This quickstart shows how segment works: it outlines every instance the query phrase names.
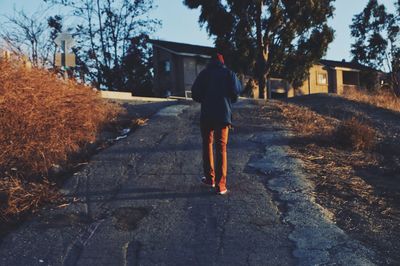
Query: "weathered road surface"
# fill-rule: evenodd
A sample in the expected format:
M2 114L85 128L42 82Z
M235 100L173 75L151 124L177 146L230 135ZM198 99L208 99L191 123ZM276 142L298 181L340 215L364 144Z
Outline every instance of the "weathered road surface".
M330 219L330 215L313 201L312 187L301 173L298 162L288 157L285 152L286 134L276 125L270 124L267 118L259 115L261 107L248 103L241 103L236 106L235 131L231 133L228 148L229 165L228 172L228 188L231 192L226 196L218 196L211 190L200 185L201 167L201 140L198 127L199 106L194 104L181 104L165 108L151 119L149 123L115 145L95 156L87 167L73 176L65 186L64 192L72 203L67 207L43 212L3 239L0 248L0 265L239 265L313 265L317 264L360 265L371 265L374 261L374 254L358 243L348 238Z

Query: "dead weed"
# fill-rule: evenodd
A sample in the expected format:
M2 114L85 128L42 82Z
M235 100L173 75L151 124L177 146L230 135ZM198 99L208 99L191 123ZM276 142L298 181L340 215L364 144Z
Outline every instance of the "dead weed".
M400 98L396 96L393 92L383 90L373 93L368 92L363 90L359 90L352 88L350 88L345 91L344 97L351 100L370 104L379 107L395 111L400 112Z
M91 88L71 80L63 80L54 74L42 69L27 69L17 62L4 62L0 63L0 182L0 199L3 203L0 208L3 218L34 210L43 202L55 200L57 194L54 189L54 185L45 179L53 166L64 166L69 160L71 156L81 151L86 144L94 142L101 129L108 123L116 118L121 110L120 106L106 102Z

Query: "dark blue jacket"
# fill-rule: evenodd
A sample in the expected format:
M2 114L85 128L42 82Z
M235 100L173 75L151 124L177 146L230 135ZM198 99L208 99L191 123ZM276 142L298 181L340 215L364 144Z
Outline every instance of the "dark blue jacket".
M202 104L201 105L201 122L216 126L224 126L232 124L232 115L231 104L237 102L242 86L235 73L225 67L225 65L215 60L208 64L208 65L197 77L192 87L192 99Z

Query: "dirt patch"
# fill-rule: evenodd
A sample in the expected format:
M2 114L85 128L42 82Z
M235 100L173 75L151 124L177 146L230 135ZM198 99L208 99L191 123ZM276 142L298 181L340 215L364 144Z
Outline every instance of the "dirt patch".
M369 104L357 102L335 96L323 95L315 95L306 97L300 97L282 102L275 102L271 104L280 107L282 116L278 122L285 121L286 125L295 134L290 142L291 154L304 162L304 170L315 185L316 198L319 204L334 213L337 224L351 236L360 241L378 253L383 264L396 265L400 262L400 245L399 241L400 237L400 178L400 113L374 106ZM353 126L349 121L355 118L368 126L367 133L373 130L376 134L376 142L365 149L356 147L352 145L343 145L335 136L335 130L345 124ZM299 114L299 108L305 111ZM361 140L369 142L369 138Z
M120 230L127 231L131 231L136 229L140 221L148 215L150 211L148 208L140 207L136 208L128 207L124 207L116 210L113 214L113 220L115 227L119 229Z

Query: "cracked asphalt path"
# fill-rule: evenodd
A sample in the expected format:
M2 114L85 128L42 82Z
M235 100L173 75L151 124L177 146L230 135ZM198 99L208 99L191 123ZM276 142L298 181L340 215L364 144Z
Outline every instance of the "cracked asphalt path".
M247 102L236 105L235 131L230 133L228 148L228 196L218 196L211 190L200 185L201 167L201 139L198 125L199 117L199 106L193 103L167 107L152 118L147 125L139 129L125 139L92 158L88 166L70 178L63 191L72 203L65 208L44 211L4 238L0 247L0 265L243 265L289 265L313 263L331 263L329 252L315 252L315 247L310 245L314 252L307 252L307 237L295 228L296 223L291 221L290 203L284 201L280 194L284 190L276 182L271 184L271 176L279 176L275 157L271 156L269 165L261 160L269 161L265 145L269 144L258 137L270 134L281 135L279 127L254 115L258 107ZM361 246L349 246L347 253ZM319 259L322 253L327 259ZM369 262L363 258L358 262Z

